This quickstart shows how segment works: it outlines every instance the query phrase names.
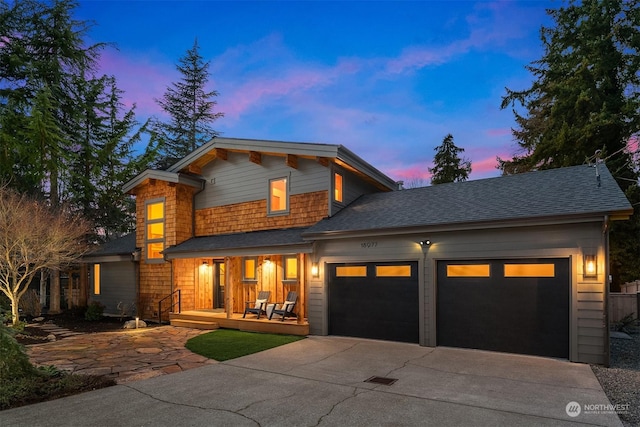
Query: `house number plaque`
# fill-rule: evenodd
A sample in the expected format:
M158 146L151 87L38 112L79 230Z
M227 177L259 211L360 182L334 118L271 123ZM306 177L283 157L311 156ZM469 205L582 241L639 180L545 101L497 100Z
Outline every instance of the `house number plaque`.
M367 249L377 247L378 242L376 241L370 241L368 242L362 242L361 244L361 248L363 248Z

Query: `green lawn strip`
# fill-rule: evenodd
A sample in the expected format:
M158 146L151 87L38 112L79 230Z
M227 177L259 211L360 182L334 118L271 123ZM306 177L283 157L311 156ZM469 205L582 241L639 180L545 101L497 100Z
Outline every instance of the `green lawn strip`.
M187 340L186 347L193 352L217 361L224 361L251 354L297 341L306 338L302 336L286 335L240 331L227 329L221 329L205 334Z

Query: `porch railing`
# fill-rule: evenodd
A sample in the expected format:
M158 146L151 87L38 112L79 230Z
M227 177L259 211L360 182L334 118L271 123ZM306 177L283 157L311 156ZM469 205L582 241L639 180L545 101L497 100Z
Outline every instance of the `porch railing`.
M160 300L158 303L158 323L161 324L162 322L162 315L167 312L172 312L176 305L178 309L177 312L180 313L181 311L181 298L180 289L178 289L173 292ZM162 307L163 303L167 300L171 300L169 306L163 310ZM177 293L177 303L174 297Z

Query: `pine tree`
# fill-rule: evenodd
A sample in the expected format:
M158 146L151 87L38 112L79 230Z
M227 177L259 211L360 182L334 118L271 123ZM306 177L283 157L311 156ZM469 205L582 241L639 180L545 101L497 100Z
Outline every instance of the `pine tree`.
M613 222L611 226L611 270L615 285L640 278L640 266L637 261L640 256L640 223L638 177L638 167L627 147L627 143L640 135L640 5L638 0L570 0L565 6L548 12L556 25L542 28L541 37L544 48L544 55L526 68L536 77L530 88L520 91L508 90L501 107L516 106L514 113L517 126L513 133L520 152L509 160L498 159L499 167L505 174L583 164L593 160L596 150L600 150L607 166L636 209L631 221Z
M448 134L443 140L442 144L435 148L436 153L434 157L434 167L428 170L432 174L431 183L432 185L445 183L466 181L472 169L470 160L460 158L459 154L464 152L464 149L457 147L454 143L452 134Z
M499 159L499 168L506 174L537 169L544 169L582 164L599 149L604 151L604 156L613 155L608 161L612 170L625 169L617 171L626 179L636 179L627 166L631 159L624 149L628 140L640 130L640 119L640 17L638 1L602 0L586 0L581 2L570 1L567 6L548 11L556 26L541 29L541 38L545 51L543 57L526 68L537 78L529 89L518 91L508 90L502 102L502 108L517 104L525 108L523 113L513 109L518 128L512 131L521 153L508 160Z
M162 146L160 167L166 167L190 153L204 143L215 137L218 133L212 129L211 124L224 115L213 111L217 103L213 98L219 95L215 90L207 92L206 87L209 80L209 62L205 62L199 52L199 47L196 39L193 46L180 60L176 67L181 75L180 80L168 87L162 99L155 100L169 116L169 123L157 122L155 128L162 142Z
M93 222L94 238L114 236L132 230L134 209L129 196L123 195L120 186L148 165L155 153L153 144L140 156L134 155L132 145L140 141L148 126L138 127L132 110L123 114L118 101L119 93L112 78L96 76L96 63L104 44L86 45L85 38L90 23L73 20L73 9L78 5L72 0L39 1L35 0L23 0L16 2L0 2L0 108L0 179L18 191L47 199L47 203L54 208L64 203L67 208ZM59 274L53 269L50 312L58 312L60 307Z

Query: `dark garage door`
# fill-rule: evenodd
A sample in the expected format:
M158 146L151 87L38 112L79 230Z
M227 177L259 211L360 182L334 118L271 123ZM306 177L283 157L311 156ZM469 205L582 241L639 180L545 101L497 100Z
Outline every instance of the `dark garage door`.
M437 345L555 357L568 358L569 344L569 259L529 259L528 260L438 261L437 300Z
M336 335L409 342L419 342L419 312L417 262L393 263L381 263L333 264L329 266L330 277L329 282L329 334Z

